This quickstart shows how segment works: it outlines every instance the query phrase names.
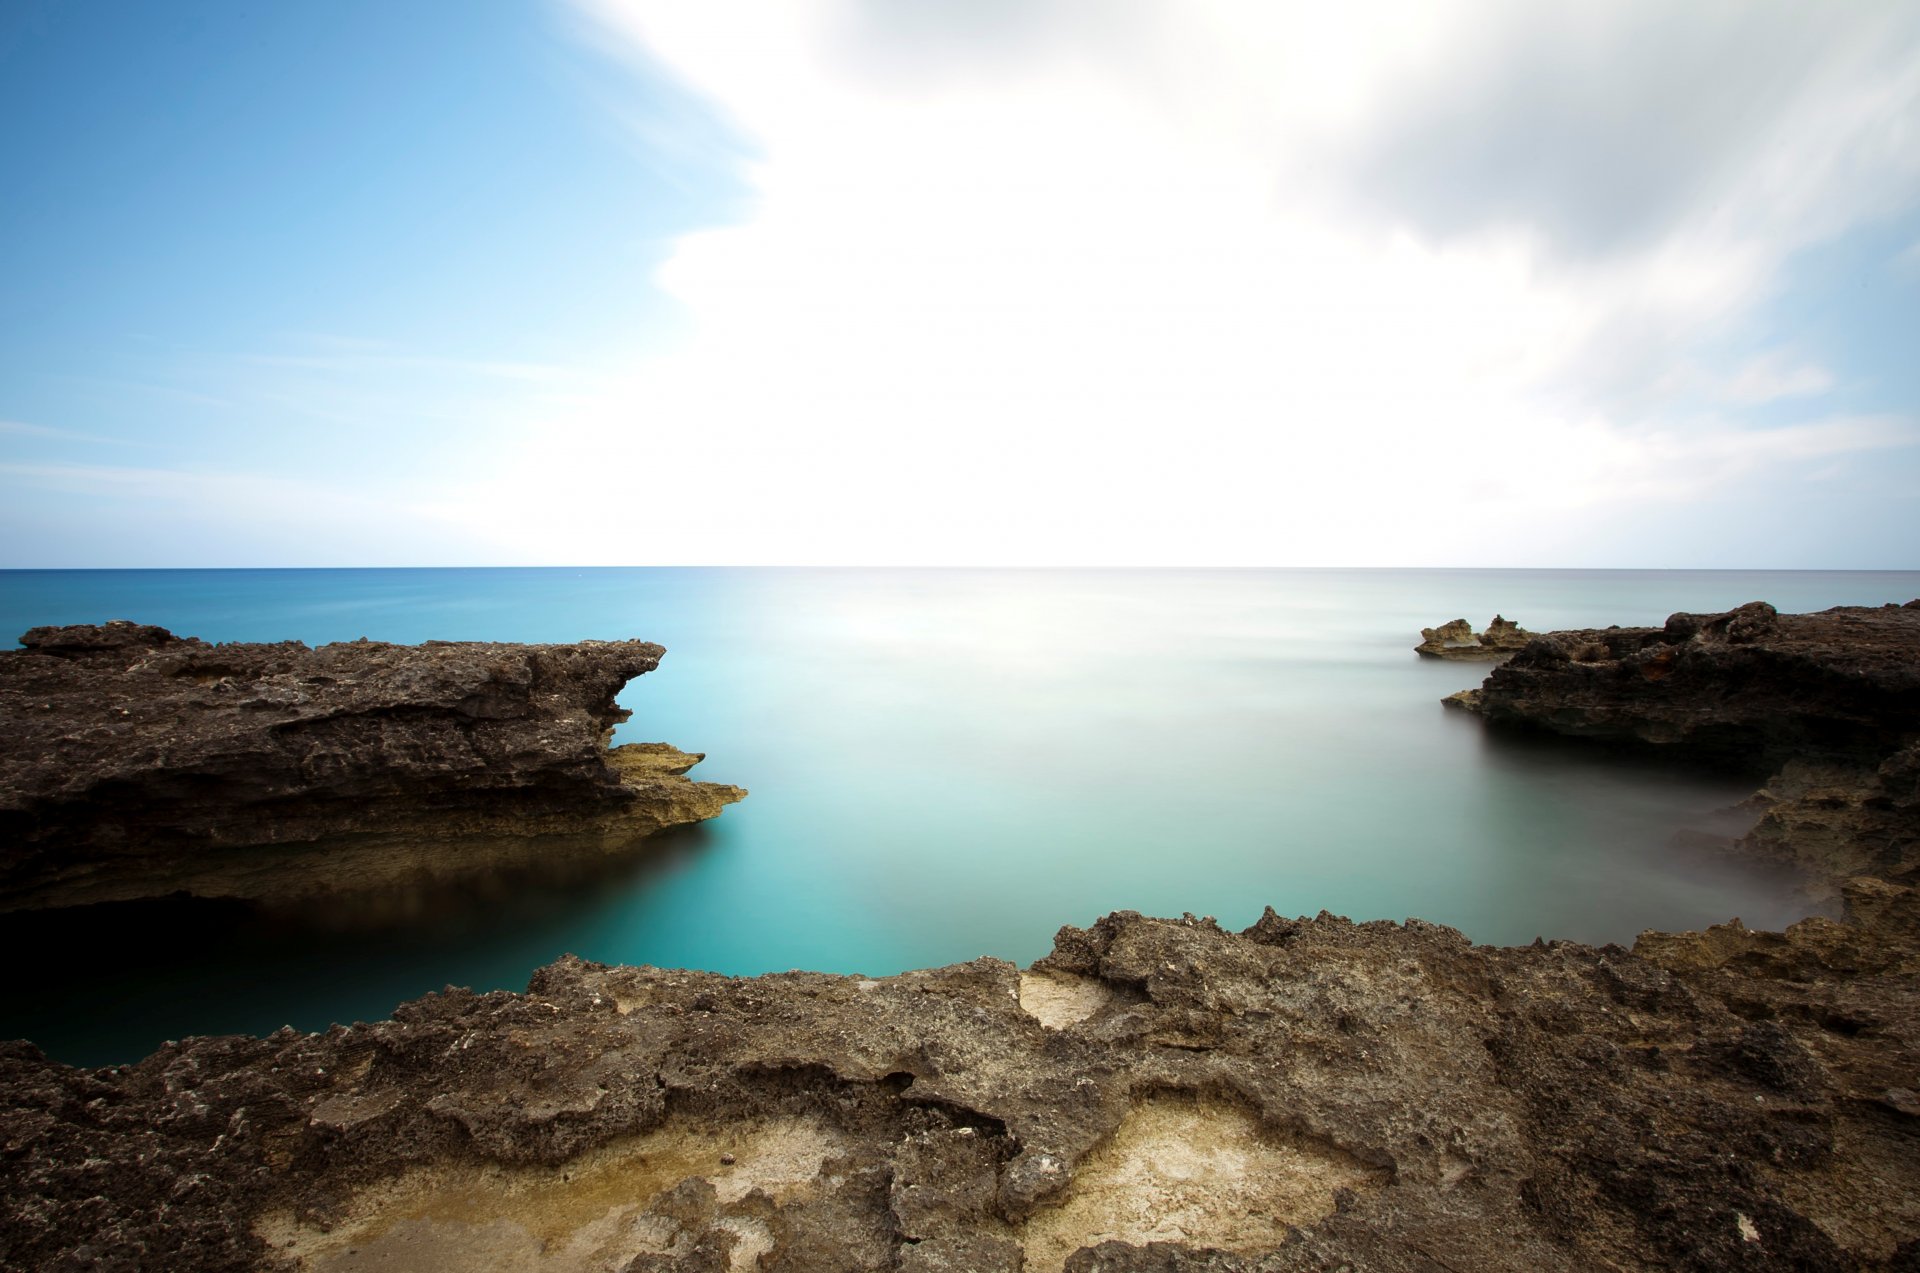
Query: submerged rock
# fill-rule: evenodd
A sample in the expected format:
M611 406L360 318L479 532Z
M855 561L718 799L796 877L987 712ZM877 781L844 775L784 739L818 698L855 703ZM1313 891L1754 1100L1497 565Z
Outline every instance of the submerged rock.
M187 894L288 902L619 851L664 828L712 817L744 791L682 776L702 757L656 743L608 747L613 727L630 716L614 699L626 682L657 667L663 648L640 640L543 646L439 641L413 647L361 640L311 649L300 643L212 645L149 625L119 623L31 629L18 650L0 652L0 910Z
M1520 725L1583 738L1655 748L1773 776L1755 799L1762 818L1743 846L1794 863L1824 879L1829 895L1849 876L1872 873L1908 883L1920 878L1920 601L1880 607L1839 607L1812 614L1781 614L1762 601L1719 614L1676 613L1662 627L1564 631L1540 635L1476 689L1445 700L1502 725Z
M1423 640L1414 650L1422 656L1453 660L1480 661L1505 659L1521 649L1534 635L1496 614L1484 633L1475 633L1466 619L1457 619L1435 628L1421 629Z
M391 1021L263 1038L187 1039L134 1065L85 1073L46 1060L24 1043L0 1049L0 1258L10 1267L363 1270L367 1268L1219 1271L1906 1268L1919 1236L1920 896L1867 880L1855 923L1809 920L1779 935L1732 927L1599 949L1564 942L1494 950L1433 924L1266 917L1244 932L1124 913L1060 933L1052 955L1027 972L995 959L884 978L794 973L747 979L563 960L535 974L526 994L449 991L402 1006Z

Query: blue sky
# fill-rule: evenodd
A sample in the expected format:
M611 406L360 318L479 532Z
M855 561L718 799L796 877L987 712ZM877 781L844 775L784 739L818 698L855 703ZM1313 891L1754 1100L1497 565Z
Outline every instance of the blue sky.
M0 566L671 563L1172 564L1920 567L1920 11L1903 4L1272 4L800 0L781 6L636 0L285 3L18 0L0 11Z

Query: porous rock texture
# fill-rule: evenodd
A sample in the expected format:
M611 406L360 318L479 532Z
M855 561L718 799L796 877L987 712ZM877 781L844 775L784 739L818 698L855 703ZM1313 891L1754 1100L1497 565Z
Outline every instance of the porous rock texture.
M618 851L661 829L712 817L745 792L683 777L702 758L658 743L608 748L612 728L630 715L614 699L626 682L658 666L663 647L638 640L542 645L436 642L413 646L361 641L310 648L298 642L213 645L154 626L124 622L31 629L16 650L0 652L0 910L187 894L289 903Z
M0 1258L9 1268L404 1270L1026 1270L1104 1273L1511 1270L1914 1269L1920 1262L1920 894L1868 879L1848 923L1813 918L1779 935L1730 927L1599 949L1563 942L1496 950L1432 924L1264 918L1244 932L1123 913L1059 934L1053 953L1026 973L995 959L877 979L797 973L747 979L563 960L537 972L525 994L448 991L401 1006L392 1020L310 1034L188 1039L129 1067L82 1072L45 1060L27 1043L0 1047Z
M1481 688L1452 696L1447 702L1479 713L1491 722L1640 747L1772 775L1753 800L1760 818L1739 849L1794 863L1814 878L1816 894L1837 895L1842 880L1865 874L1911 883L1920 877L1920 601L1877 607L1839 607L1811 614L1781 614L1762 601L1717 614L1674 613L1663 626L1545 633L1492 673Z
M1422 642L1414 648L1421 656L1460 661L1484 661L1506 659L1523 647L1534 636L1514 622L1496 614L1484 633L1475 633L1465 618L1454 620L1435 628L1421 629Z

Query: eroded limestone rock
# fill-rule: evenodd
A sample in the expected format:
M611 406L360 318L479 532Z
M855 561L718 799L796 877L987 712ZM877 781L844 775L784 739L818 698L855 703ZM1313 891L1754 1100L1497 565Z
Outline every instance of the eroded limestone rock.
M1920 880L1920 602L1783 615L1756 601L1721 614L1674 614L1662 628L1615 628L1545 633L1492 673L1481 688L1449 697L1447 704L1478 712L1496 725L1522 726L1611 743L1667 749L1675 754L1774 775L1754 798L1760 822L1740 844L1745 850L1791 863L1814 876L1817 893L1836 894L1842 880L1868 873L1907 883Z
M1484 633L1476 633L1464 617L1433 628L1421 629L1423 640L1414 650L1422 656L1453 660L1484 661L1506 659L1523 647L1534 636L1513 622L1496 614Z
M435 641L416 647L364 641L309 648L301 643L212 645L149 625L119 623L30 630L20 650L0 652L0 910L189 894L286 902L621 850L662 829L711 817L745 792L683 777L702 757L659 744L607 745L613 727L630 715L614 699L626 682L657 667L663 647L635 640L545 646Z
M537 973L525 994L448 992L403 1005L392 1020L307 1035L184 1040L133 1066L84 1073L47 1061L25 1044L0 1048L0 1263L30 1268L362 1270L398 1268L1157 1271L1696 1269L1901 1269L1920 1249L1920 902L1909 888L1867 881L1853 923L1811 919L1781 935L1730 928L1599 949L1565 942L1483 949L1436 925L1266 917L1245 932L1123 913L1062 934L1033 973L1074 988L1075 1018L1044 1023L1021 1005L1021 970L995 959L878 979L794 973L746 979L564 960Z

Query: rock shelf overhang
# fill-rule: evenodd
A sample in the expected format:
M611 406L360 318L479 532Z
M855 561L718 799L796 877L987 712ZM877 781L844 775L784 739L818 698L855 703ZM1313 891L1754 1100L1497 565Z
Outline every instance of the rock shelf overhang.
M664 648L641 640L534 645L434 641L415 646L361 640L310 648L298 642L214 645L148 625L117 623L31 629L19 650L0 652L0 910L187 894L287 903L618 852L665 828L713 817L745 791L683 776L702 756L658 744L608 745L614 727L630 716L615 700L628 681L657 667Z

